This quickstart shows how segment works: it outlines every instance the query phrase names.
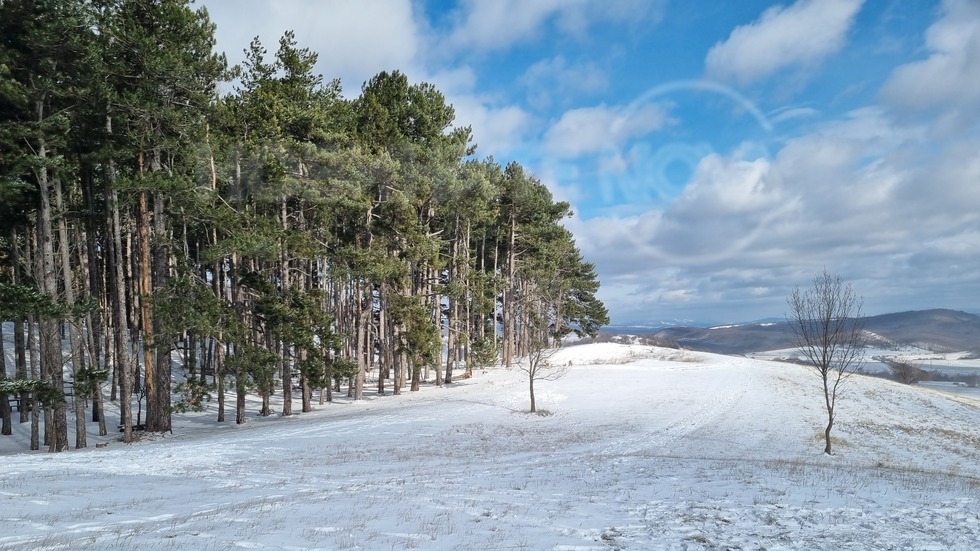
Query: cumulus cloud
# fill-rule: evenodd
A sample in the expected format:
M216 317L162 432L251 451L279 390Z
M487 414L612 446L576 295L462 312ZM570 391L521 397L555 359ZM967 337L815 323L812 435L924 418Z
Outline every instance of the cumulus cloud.
M476 92L479 82L476 74L470 66L462 65L437 72L427 77L423 73L423 80L430 82L445 95L447 103L453 105L456 113L455 126L470 126L473 132L474 141L478 147L477 155L483 157L492 155L498 158L506 158L526 142L527 136L535 120L527 110L490 93Z
M466 48L470 47L485 51L505 49L535 38L546 24L553 23L558 30L566 34L579 35L586 33L590 25L605 22L627 22L636 23L658 21L662 15L664 1L634 0L608 0L601 2L586 0L467 0L457 15L458 22L449 39L453 46Z
M546 152L559 157L571 157L611 150L630 139L662 128L671 121L663 106L649 103L634 109L602 105L566 111L556 123L545 132L544 147Z
M576 64L568 62L564 56L559 55L553 58L545 59L530 66L521 78L521 82L528 90L529 103L536 108L543 109L550 107L555 92L560 90L562 96L569 97L571 93L593 94L605 90L609 84L606 72L594 62Z
M974 274L980 269L976 223L980 200L974 188L980 179L979 142L975 140L936 144L923 126L898 121L882 109L864 108L815 128L811 133L790 139L772 158L745 159L738 155L706 154L688 186L676 201L639 214L633 213L569 221L586 256L598 265L604 292L617 321L641 321L729 311L731 317L717 321L742 321L782 314L785 298L794 284L804 284L822 268L839 273L872 298L868 303L880 313L906 308L957 307L957 297L937 294L933 287L979 288ZM921 292L922 304L890 302L886 281L893 279Z
M767 9L757 21L734 29L726 41L717 43L709 52L705 61L707 74L711 78L743 84L748 84L767 77L780 70L789 67L815 64L841 49L863 0L800 0L788 7L775 6Z
M244 51L256 34L273 57L278 45L278 41L285 31L293 29L299 46L308 48L320 54L315 70L328 79L341 78L347 96L359 95L361 84L380 71L398 69L412 77L422 71L418 58L423 46L423 32L414 12L412 0L337 0L327 3L311 0L272 1L260 0L237 0L233 2L204 0L200 3L206 7L217 27L218 48L227 52L231 64L242 62Z
M930 53L926 59L897 67L882 88L881 93L885 100L899 107L909 109L921 109L939 107L963 108L980 106L980 88L976 85L980 74L980 4L973 0L946 0L943 4L941 17L928 29L925 39L925 47Z
M447 97L456 109L457 125L467 125L472 127L478 155L484 157L492 155L498 158L506 158L522 144L530 129L533 117L523 109L514 105L496 105L486 98L472 94L452 94Z

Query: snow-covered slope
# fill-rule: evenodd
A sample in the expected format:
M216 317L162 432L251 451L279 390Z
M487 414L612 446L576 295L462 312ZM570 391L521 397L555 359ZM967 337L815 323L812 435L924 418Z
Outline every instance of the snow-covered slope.
M539 549L562 550L672 549L974 549L980 536L980 403L866 377L853 377L840 403L835 456L823 456L820 438L824 416L817 377L805 368L790 364L638 346L604 344L568 347L548 360L568 371L561 380L537 383L538 403L547 415L527 415L527 385L518 369L495 368L445 388L426 387L419 393L320 406L315 413L282 419L254 419L248 425L216 427L209 416L177 416L174 434L128 445L112 441L108 448L57 454L11 454L0 457L0 549ZM2 449L11 452L19 438L1 437Z

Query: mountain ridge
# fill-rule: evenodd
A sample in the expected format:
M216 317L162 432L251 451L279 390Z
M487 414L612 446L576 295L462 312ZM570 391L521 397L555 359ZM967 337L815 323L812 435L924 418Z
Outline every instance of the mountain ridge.
M937 308L926 310L917 310L862 317L865 330L895 345L912 345L939 352L966 351L980 351L980 316L963 311ZM616 326L605 327L603 331L610 335L635 334L659 345L700 351L730 354L741 354L795 347L793 335L786 321L766 321L749 323L705 326L670 326L647 332L618 331Z

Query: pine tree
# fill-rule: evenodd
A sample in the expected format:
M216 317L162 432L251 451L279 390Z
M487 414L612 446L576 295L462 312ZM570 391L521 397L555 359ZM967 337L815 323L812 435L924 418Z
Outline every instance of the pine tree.
M3 77L0 89L0 110L4 115L0 136L10 160L6 161L2 187L7 191L29 186L37 190L37 202L31 206L36 215L34 228L39 248L34 276L39 291L45 294L52 303L60 303L64 298L55 257L56 243L53 198L55 188L61 181L73 177L67 133L86 93L87 81L91 68L92 19L86 5L68 0L39 2L13 0L0 3L0 71ZM41 360L44 377L53 389L63 389L64 379L59 321L55 315L42 317L40 328ZM50 451L62 451L68 448L65 400L56 400L53 407L49 446Z
M0 145L0 286L17 291L1 316L14 322L15 379L45 379L16 385L23 405L40 397L51 402L45 426L53 450L67 448L66 408L52 390L64 389L59 324L67 325L76 391L76 446L84 446L84 398L94 393L93 417L102 423L100 381L112 370L111 398L118 400L124 440L133 438L133 392L146 388L148 430L168 430L171 410L198 407L208 392L217 392L218 420L224 421L226 387L235 389L236 423L245 422L245 393L258 392L263 401L259 414L270 415L270 396L281 383L285 416L292 413L294 380L299 382L303 412L310 410L316 388L323 403L346 379L351 396L362 398L368 374L376 373L378 394L418 388L424 380L451 383L460 368L491 364L501 349L505 363L573 332L592 335L609 316L598 298L595 267L584 260L562 222L571 211L520 165L475 159L469 127L455 126L455 112L435 86L411 83L400 71L380 73L365 83L357 100L342 100L340 85L313 73L317 53L298 46L293 33L285 33L271 58L257 38L248 48L239 88L219 99L215 83L226 76L223 59L213 54L214 29L203 10L193 11L185 0L1 0L0 9ZM173 403L170 352L179 345L188 375ZM11 417L0 398L0 416ZM40 340L40 359L30 342Z
M224 69L224 60L212 53L214 45L214 27L203 10L193 11L188 0L166 0L159 2L106 2L106 9L110 17L99 33L107 45L105 50L106 78L109 83L109 115L114 118L121 143L119 163L127 180L127 202L132 201L137 236L137 290L145 374L144 381L147 397L147 430L158 431L170 430L171 368L169 358L175 336L161 333L154 324L152 296L166 287L170 275L171 238L168 214L195 188L196 182L189 176L195 167L197 146L205 131L206 116L216 92L216 84Z

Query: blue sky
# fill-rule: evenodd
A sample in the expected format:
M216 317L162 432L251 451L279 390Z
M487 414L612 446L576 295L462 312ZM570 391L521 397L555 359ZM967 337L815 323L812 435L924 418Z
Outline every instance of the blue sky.
M209 0L202 2L217 25L218 46L234 64L256 34L271 51L284 31L294 30L299 44L320 53L317 70L327 78L340 78L347 96L357 96L362 83L381 70L402 70L415 82L433 82L456 108L458 125L472 125L479 156L521 162L576 212L567 223L587 259L595 263L614 324L674 319L731 322L784 316L787 294L825 268L852 283L869 314L940 307L980 312L980 1L799 0L795 2L686 0L474 0L470 1L352 0Z

